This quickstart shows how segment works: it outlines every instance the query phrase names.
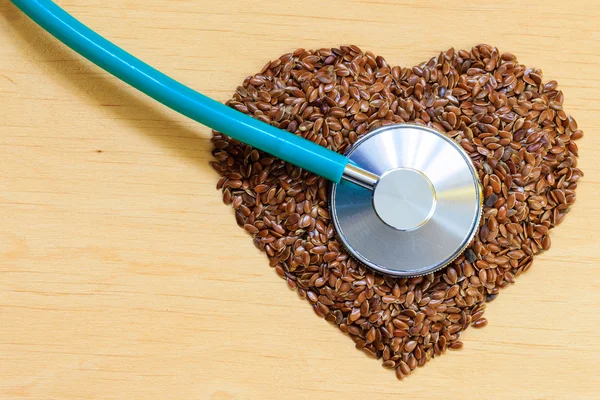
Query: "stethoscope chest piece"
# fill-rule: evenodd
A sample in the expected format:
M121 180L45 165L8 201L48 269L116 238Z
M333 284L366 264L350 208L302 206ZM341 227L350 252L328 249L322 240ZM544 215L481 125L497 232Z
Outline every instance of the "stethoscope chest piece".
M346 181L332 185L330 196L331 215L339 238L348 250L357 260L378 271L388 274L407 277L427 274L443 267L452 261L464 251L478 230L482 207L482 196L477 173L468 155L459 145L439 132L423 126L408 124L399 124L377 129L361 138L346 154L351 163L380 176L372 191Z

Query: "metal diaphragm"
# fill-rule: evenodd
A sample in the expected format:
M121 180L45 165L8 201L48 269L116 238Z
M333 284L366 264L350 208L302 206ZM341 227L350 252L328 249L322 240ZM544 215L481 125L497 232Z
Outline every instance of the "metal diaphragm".
M469 157L463 149L451 139L433 129L418 125L400 124L379 128L362 137L346 154L352 163L379 176L373 191L346 181L332 185L330 196L331 215L339 238L351 254L359 261L380 272L396 276L407 277L427 274L444 267L462 253L477 232L481 216L482 204L482 195L477 173Z

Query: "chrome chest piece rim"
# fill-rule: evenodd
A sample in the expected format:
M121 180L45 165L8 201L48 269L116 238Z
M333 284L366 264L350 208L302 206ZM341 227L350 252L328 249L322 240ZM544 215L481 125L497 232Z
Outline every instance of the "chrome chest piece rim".
M362 137L346 154L352 163L380 177L372 190L344 181L332 185L330 193L331 215L338 237L348 250L357 260L378 271L395 276L406 277L428 274L446 266L462 253L471 241L478 230L482 207L482 195L477 173L469 157L463 149L451 139L431 128L410 124L400 124L380 128Z

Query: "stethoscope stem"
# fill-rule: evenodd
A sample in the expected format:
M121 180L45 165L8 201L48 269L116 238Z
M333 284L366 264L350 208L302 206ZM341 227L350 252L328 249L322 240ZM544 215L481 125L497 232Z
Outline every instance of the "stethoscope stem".
M344 169L343 173L342 178L343 179L358 185L366 189L373 190L376 184L379 179L379 176L355 165L348 163Z

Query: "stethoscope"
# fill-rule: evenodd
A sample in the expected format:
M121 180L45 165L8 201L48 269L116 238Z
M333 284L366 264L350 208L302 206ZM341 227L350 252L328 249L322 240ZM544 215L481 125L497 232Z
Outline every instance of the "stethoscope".
M478 230L482 208L482 195L477 173L468 155L458 144L438 131L424 126L409 124L390 125L373 130L359 139L344 156L294 134L271 126L217 102L170 78L95 33L50 0L11 0L14 4L39 25L71 48L110 73L170 108L213 129L327 179L332 182L330 193L330 212L338 237L350 253L361 262L380 272L405 277L427 274L442 268L459 256L466 248Z

